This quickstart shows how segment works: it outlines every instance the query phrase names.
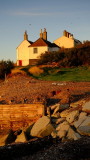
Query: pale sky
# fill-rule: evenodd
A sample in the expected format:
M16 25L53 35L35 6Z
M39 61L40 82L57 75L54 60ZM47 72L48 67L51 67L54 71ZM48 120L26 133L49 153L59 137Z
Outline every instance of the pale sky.
M75 38L81 41L88 40L90 41L90 0L33 0L0 0L0 60L5 59L3 60L7 60L9 59L15 62L16 62L16 49L19 44L23 41L23 35L26 29L28 34L28 39L31 41L36 41L39 37L40 30L46 28L48 37L48 40L52 42L56 39L62 36L63 30L66 30L74 35Z

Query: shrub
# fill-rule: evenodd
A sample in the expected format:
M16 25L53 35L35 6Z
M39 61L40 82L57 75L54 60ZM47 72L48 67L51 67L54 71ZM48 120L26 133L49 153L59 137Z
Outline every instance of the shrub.
M36 66L31 67L28 71L29 73L35 76L38 76L44 72L44 70Z
M1 61L0 62L0 78L2 79L6 77L4 76L10 73L12 68L14 68L14 63L9 60L5 61L3 60Z
M17 68L12 69L11 71L11 75L18 75L16 74L26 75L26 72L21 69L16 67Z
M59 64L59 66L64 67L75 67L85 65L90 65L90 41L85 41L85 42L73 48L69 49L65 49L63 48L61 49L57 52L47 52L41 55L38 61L38 64L53 64L51 63L55 62Z

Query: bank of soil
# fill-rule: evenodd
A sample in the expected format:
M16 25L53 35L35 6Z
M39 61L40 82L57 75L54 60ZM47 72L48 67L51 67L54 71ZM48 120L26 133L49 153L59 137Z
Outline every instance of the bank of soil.
M20 75L15 75L11 77L10 77L5 81L1 81L0 84L0 104L8 104L29 103L33 103L37 101L43 102L43 100L46 96L51 97L50 93L53 91L59 92L62 94L62 98L63 100L66 94L67 96L67 89L69 89L70 99L70 101L73 101L81 99L81 98L90 97L90 82L63 82L41 81L33 79L31 77ZM34 159L41 160L90 160L90 137L84 137L76 141L65 142L61 143L59 138L59 140L54 139L55 141L46 137L47 138L40 140L39 138L37 141L20 144L7 145L7 146L0 147L0 160L2 159L6 159L21 160L36 160Z
M79 99L90 95L90 82L62 82L44 81L33 79L31 77L20 75L15 75L9 78L5 81L0 82L0 104L9 104L26 103L33 103L37 101L41 101L42 102L46 95L47 96L50 92L55 91L59 91L64 92L64 96L62 98L67 94L67 89L69 89L70 94L72 98L71 97L71 101L76 100L74 99Z

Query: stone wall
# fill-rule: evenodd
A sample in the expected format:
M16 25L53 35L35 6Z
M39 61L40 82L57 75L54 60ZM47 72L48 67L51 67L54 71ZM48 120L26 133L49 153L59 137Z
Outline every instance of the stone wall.
M15 105L0 105L0 131L7 130L11 129L16 130L20 128L25 127L34 122L39 118L42 116L43 112L43 104L17 104Z

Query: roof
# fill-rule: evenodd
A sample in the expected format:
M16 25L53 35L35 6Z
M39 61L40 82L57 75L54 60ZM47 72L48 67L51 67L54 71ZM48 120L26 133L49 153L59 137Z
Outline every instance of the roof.
M34 42L34 43L29 46L30 47L39 47L43 46L54 47L58 47L59 48L56 44L52 43L49 41L42 39L44 38L39 38L39 39Z
M28 40L29 43L32 44L33 44L33 42Z
M73 40L77 43L81 43L79 40L75 39Z

